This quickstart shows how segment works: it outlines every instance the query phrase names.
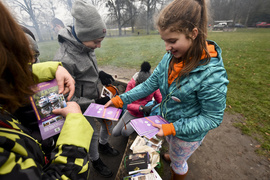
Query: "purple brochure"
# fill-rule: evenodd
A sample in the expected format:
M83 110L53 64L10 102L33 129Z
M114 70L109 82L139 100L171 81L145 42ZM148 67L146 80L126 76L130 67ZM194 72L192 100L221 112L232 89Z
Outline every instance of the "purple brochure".
M159 124L170 124L165 119L158 115L154 116L150 116L141 118L134 119L130 121L131 125L138 134L138 135L148 137L146 138L150 139L155 135L158 133L159 129L153 126L152 127L152 123Z
M38 125L40 130L41 136L43 140L60 133L61 130L64 123L65 118L59 115L54 115L52 112L53 109L59 109L65 107L66 107L66 102L64 98L63 94L58 94L58 87L56 79L49 81L41 83L40 82L37 86L39 89L30 99L33 108L36 115L38 121Z
M93 103L91 103L84 113L83 115L88 116L99 118L111 120L116 121L118 121L120 114L121 116L122 109L119 109L114 107L110 107L104 108L104 105Z

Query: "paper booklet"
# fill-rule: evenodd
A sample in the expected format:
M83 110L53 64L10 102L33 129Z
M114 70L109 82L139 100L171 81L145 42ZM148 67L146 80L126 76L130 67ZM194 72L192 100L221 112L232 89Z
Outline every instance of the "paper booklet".
M109 90L104 86L103 87L101 93L101 97L106 97L107 96L111 99L113 96L112 92Z
M159 151L160 147L161 149L162 144L162 140L157 138L158 137L154 136L150 139L149 139L145 137L141 137L138 135L135 139L131 146L130 145L130 149L133 150L134 147L137 146L142 146L146 145L153 148L155 151Z
M154 115L156 116L150 116L141 118L133 119L130 122L130 123L133 128L138 134L138 135L148 137L146 138L150 139L155 135L158 133L159 129L153 126L152 127L152 123L159 124L170 124L165 119L158 115Z
M123 180L162 180L162 179L156 170L154 168L149 172L151 173L138 173L124 177Z
M122 109L119 109L114 107L110 107L104 108L104 105L93 103L91 103L84 113L83 115L88 116L99 118L111 120L116 121L118 121L120 114L121 116Z
M65 120L63 116L53 114L52 111L54 109L59 109L65 107L66 107L66 102L64 98L63 94L58 94L58 87L56 79L49 81L41 83L40 83L36 86L40 89L31 97L30 98L31 104L33 108L36 115L38 121L38 125L40 130L41 136L43 140L60 133L61 130Z

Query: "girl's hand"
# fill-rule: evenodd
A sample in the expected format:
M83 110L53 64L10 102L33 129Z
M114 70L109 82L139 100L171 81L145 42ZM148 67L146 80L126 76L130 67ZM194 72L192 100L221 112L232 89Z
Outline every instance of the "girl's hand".
M114 106L111 100L110 100L103 106L106 108L110 106Z
M66 117L68 113L82 113L79 105L75 102L67 102L67 106L64 108L58 109L54 109L52 112L57 115L63 115L61 116Z
M152 125L155 127L156 127L160 130L159 131L157 134L157 136L164 136L163 129L162 130L162 125L153 123Z

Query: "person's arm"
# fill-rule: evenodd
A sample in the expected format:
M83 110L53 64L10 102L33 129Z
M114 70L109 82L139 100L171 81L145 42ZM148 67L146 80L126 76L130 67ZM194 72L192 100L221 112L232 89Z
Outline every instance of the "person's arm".
M160 131L159 133L165 136L173 134L174 135L188 135L206 132L219 126L223 119L224 111L226 107L226 102L227 86L228 82L226 72L224 68L222 73L220 72L214 73L206 79L204 81L201 85L201 89L197 92L199 104L201 104L201 112L199 115L188 118L182 118L175 122L170 124L162 125L162 132ZM213 76L220 77L220 78L213 81Z
M143 115L143 113L139 110L140 106L140 105L133 102L127 105L127 110L134 112L134 113ZM134 79L133 78L128 82L125 92L131 91L129 90L133 89L136 85L136 83Z
M132 89L118 96L116 96L106 103L105 106L106 107L110 106L114 106L118 108L122 108L123 106L123 104L129 104L137 100L147 96L149 95L159 88L158 80L159 78L159 74L163 72L164 70L160 68L164 61L161 61L150 77L144 82L138 85ZM162 58L165 59L167 58Z
M159 83L158 85L160 71L159 66L161 64L159 64L152 74L147 80L140 84L135 87L129 91L124 93L119 96L123 102L125 104L129 104L137 100L145 97L151 94L156 90L159 88Z
M67 70L63 67L61 62L57 62L49 61L43 63L33 64L32 69L33 74L37 76L39 82L43 82L51 80L55 78L56 79L58 84L59 92L60 93L66 94L69 93L67 100L69 101L73 95L75 91L75 82L74 80Z
M19 121L12 122L13 119L9 120L8 121L11 128L6 128L0 127L0 137L4 140L0 142L0 171L1 169L0 179L19 179L23 177L29 177L32 179L87 179L89 171L89 148L93 132L91 125L89 123L81 113L80 107L74 102L68 102L66 108L54 110L54 113L60 114L67 117L59 137L56 143L56 147L52 152L50 161L46 166L44 162L44 155L41 149L41 147L35 139L20 130L21 125L16 123Z
M58 139L56 143L56 147L53 151L51 157L51 162L49 166L44 169L45 175L51 177L58 176L57 178L61 179L65 178L74 179L79 179L81 178L86 179L88 174L89 168L89 160L88 156L90 144L92 137L93 133L93 129L90 124L81 113L80 107L77 103L73 102L68 102L66 108L53 110L53 113L63 115L66 119Z
M125 92L129 91L135 87L136 85L136 83L134 79L133 78L128 82Z
M38 83L43 82L45 82L51 80L55 78L55 76L58 66L60 66L63 64L60 62L47 61L47 62L40 63L34 64L32 66L32 73L38 77Z
M154 94L154 98L155 100L158 104L161 103L162 100L162 96L160 90L159 89L155 91Z

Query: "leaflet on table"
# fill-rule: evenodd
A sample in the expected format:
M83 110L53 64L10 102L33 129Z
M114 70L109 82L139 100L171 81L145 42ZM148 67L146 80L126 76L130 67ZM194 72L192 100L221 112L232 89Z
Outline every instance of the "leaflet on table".
M85 116L89 116L99 118L111 120L116 121L118 121L120 114L121 116L122 109L120 109L113 107L109 107L105 108L104 105L93 103L91 103L84 113Z
M156 170L154 168L149 172L151 173L138 173L124 177L123 180L162 180L162 179Z
M133 174L138 172L142 172L143 171L151 168L150 160L150 156L149 156L148 152L143 152L139 153L136 153L128 155L126 159L125 158L126 168L129 174Z
M160 150L162 144L162 140L157 138L158 137L154 136L150 139L146 138L147 137L142 137L138 135L135 139L130 148L132 151L134 147L137 146L142 146L146 145L153 148L155 151L159 151L159 148Z
M150 139L155 135L158 133L159 129L153 126L152 127L152 123L159 124L170 124L165 119L158 115L154 115L156 116L151 116L140 118L134 119L130 121L130 123L131 125L138 134L138 135L148 137L146 138Z
M63 94L58 94L58 87L56 79L49 81L37 84L38 90L32 97L30 97L31 104L33 108L36 115L38 121L38 125L40 130L41 136L43 140L60 133L61 130L65 120L63 116L53 114L52 111L54 109L59 109L65 107L66 107L66 102L64 98Z

